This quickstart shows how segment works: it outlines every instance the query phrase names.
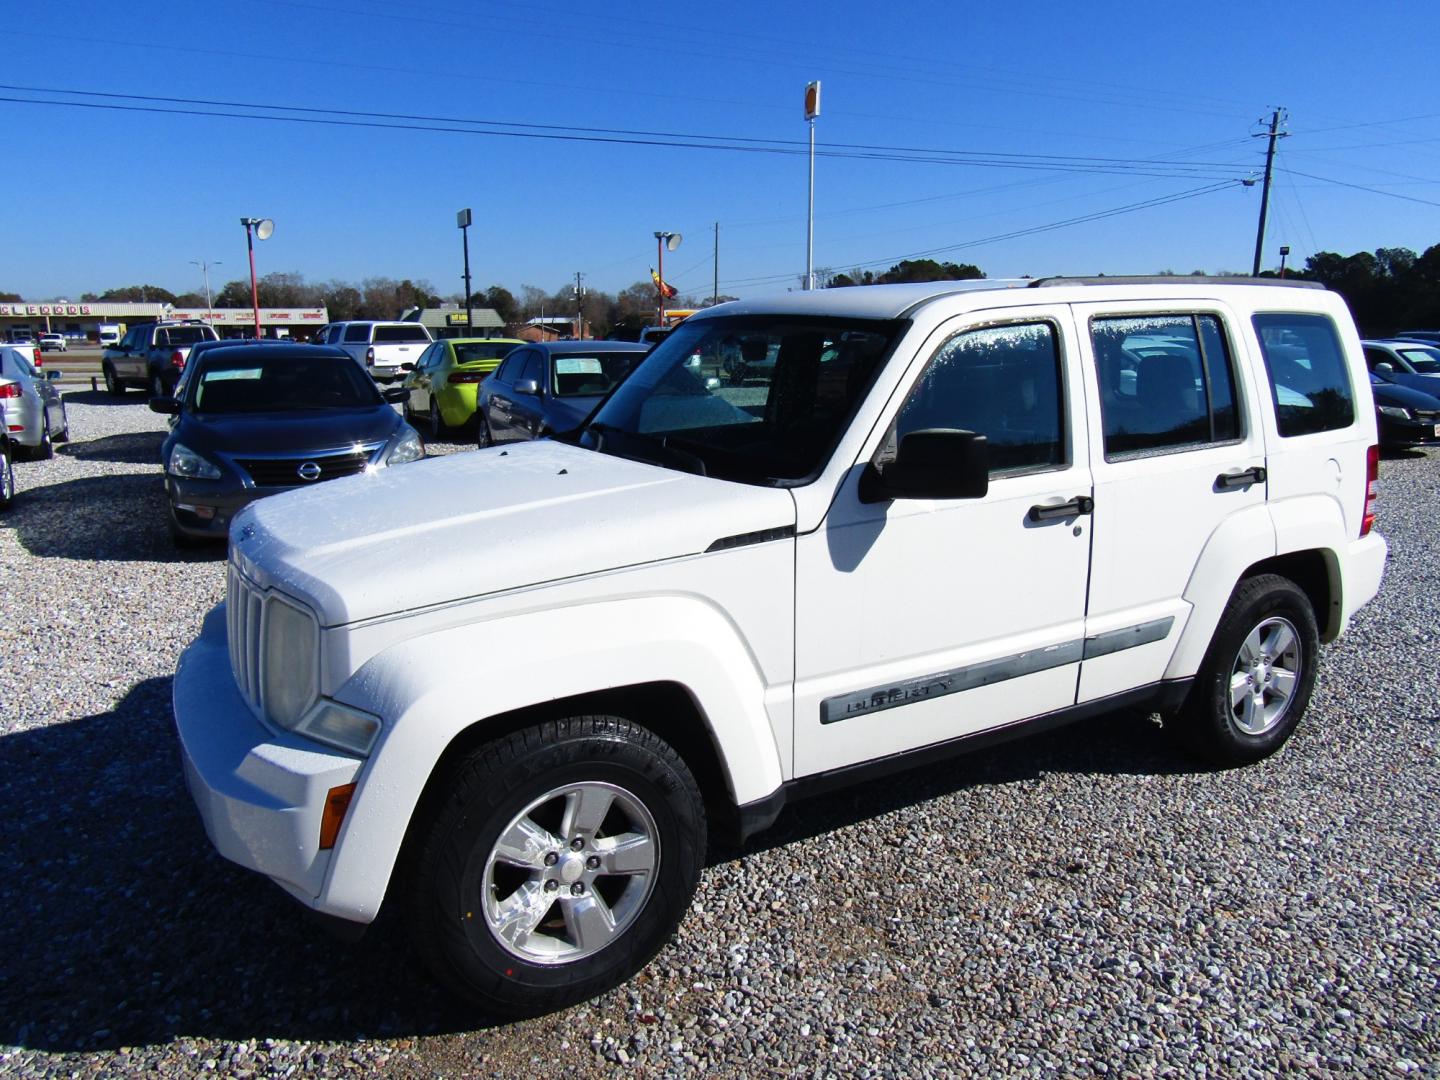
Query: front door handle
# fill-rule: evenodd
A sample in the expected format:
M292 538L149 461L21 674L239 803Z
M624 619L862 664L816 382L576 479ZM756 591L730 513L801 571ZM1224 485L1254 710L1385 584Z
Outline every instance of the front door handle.
M1215 484L1216 490L1223 491L1248 486L1252 484L1265 482L1267 477L1266 469L1260 465L1245 470L1223 473L1216 477Z
M1088 496L1078 496L1064 503L1051 505L1035 505L1030 508L1028 514L1029 519L1032 523L1093 513L1093 499Z

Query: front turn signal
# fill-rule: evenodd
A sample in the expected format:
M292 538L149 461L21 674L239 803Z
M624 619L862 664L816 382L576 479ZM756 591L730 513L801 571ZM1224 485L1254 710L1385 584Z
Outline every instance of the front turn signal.
M328 850L333 849L356 787L356 783L352 782L329 790L326 797L320 829L319 850Z

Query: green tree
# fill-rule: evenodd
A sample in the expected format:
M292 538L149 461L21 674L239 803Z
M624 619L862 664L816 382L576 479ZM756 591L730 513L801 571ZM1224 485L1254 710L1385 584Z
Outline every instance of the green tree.
M150 284L132 285L108 290L97 297L98 301L127 302L174 303L175 294L164 288Z
M498 284L491 286L482 294L477 297L482 305L493 309L507 326L519 322L519 305L514 295L507 289Z
M0 302L18 302L24 300L20 294L11 292L0 292Z

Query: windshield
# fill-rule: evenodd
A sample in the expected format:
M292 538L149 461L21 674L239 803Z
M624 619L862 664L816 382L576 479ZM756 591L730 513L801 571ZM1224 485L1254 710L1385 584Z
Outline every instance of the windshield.
M1440 351L1424 347L1396 349L1398 353L1411 367L1417 374L1440 374Z
M237 413L365 407L380 405L382 400L371 378L349 356L266 356L253 354L231 358L217 358L206 363L190 376L186 396L187 405L195 411L210 413Z
M641 352L617 352L587 355L554 355L554 362L552 394L556 397L595 397L604 395L625 379L633 367L648 354Z
M462 364L475 361L500 359L517 347L517 342L512 341L496 342L473 342L458 344L453 347L457 362Z
M388 326L378 325L374 328L373 343L391 343L428 342L432 340L423 326L417 324L409 326Z
M806 479L820 470L906 324L896 321L825 319L808 317L740 315L687 321L651 352L599 410L582 435L582 444L597 450L748 483L781 485Z

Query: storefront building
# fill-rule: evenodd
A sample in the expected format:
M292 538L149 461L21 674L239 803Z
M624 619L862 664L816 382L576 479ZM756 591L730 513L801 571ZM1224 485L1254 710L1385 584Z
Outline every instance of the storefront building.
M41 333L59 333L77 343L99 341L102 327L124 327L165 320L195 320L210 323L222 337L248 337L254 335L255 313L253 308L223 309L179 308L163 303L121 302L75 302L58 300L42 302L0 302L0 341L35 340ZM262 336L271 337L292 337L307 341L311 334L329 321L326 307L313 308L260 308L259 317Z

